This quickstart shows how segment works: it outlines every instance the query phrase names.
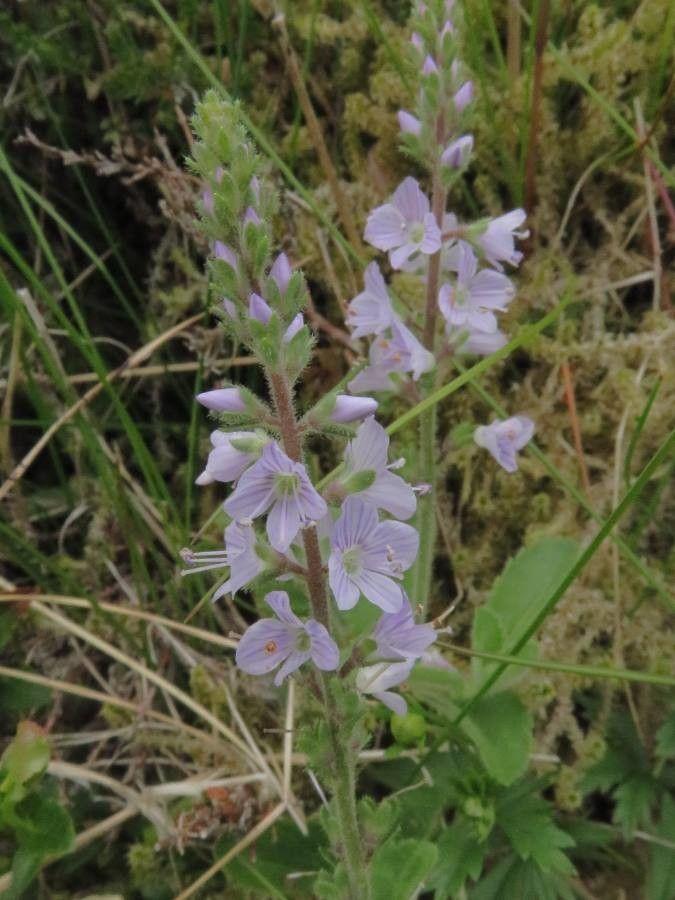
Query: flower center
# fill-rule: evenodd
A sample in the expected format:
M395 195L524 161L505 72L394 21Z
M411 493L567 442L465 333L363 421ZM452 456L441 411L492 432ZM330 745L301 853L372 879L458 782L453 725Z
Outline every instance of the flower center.
M294 473L280 473L275 476L275 484L276 492L278 497L289 496L296 494L300 484L300 480L298 475Z
M362 566L361 560L362 552L360 546L354 546L342 552L342 563L347 575L356 575L361 570Z
M267 655L270 655L277 651L278 646L276 642L270 639L265 645L264 650Z
M468 292L465 287L461 285L456 285L454 293L454 302L456 306L462 307L466 305L469 300L469 296Z
M297 632L295 645L297 651L304 652L308 652L311 648L311 639L309 634L304 630Z
M424 237L425 230L423 223L415 223L410 229L409 235L412 242L417 243L421 243Z

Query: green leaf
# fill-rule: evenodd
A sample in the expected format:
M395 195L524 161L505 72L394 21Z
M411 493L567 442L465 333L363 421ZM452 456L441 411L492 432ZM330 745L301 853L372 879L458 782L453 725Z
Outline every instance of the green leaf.
M21 722L17 728L17 734L0 759L0 794L5 794L10 802L17 803L25 796L28 783L44 772L49 761L50 753L49 745L41 730L31 722Z
M438 898L454 897L463 889L467 878L477 881L481 874L487 849L485 844L479 843L472 827L465 819L457 817L451 826L443 831L437 843L438 853L438 861L428 882L428 887L435 890Z
M17 831L17 838L24 848L43 857L60 855L71 850L75 835L72 821L67 811L55 800L51 798L49 788L44 788L38 793L32 793L22 801L16 809L24 824Z
M515 852L525 861L532 860L542 872L570 875L575 871L571 861L561 850L574 845L574 840L554 823L550 806L536 793L532 790L532 785L525 783L517 786L508 791L497 805L497 822L506 834ZM531 896L525 894L519 896Z
M544 539L531 546L524 548L510 561L494 584L485 605L476 612L472 630L472 646L475 650L497 653L507 652L522 639L540 614L550 596L576 559L579 552L579 545L571 539L554 537ZM471 661L475 682L481 682L494 671L496 664L476 658ZM521 653L529 653L525 647Z
M28 683L12 678L0 678L0 708L5 713L21 714L33 709L38 709L46 705L50 702L52 694L49 689L41 685Z
M651 844L650 857L647 877L646 894L647 900L672 900L675 881L675 851L669 847ZM675 842L675 801L667 792L663 797L661 805L661 819L656 829L657 836L671 843Z
M656 755L662 758L666 758L675 757L675 710L673 710L669 716L657 731L655 749Z
M574 900L575 896L574 892L564 878L558 875L543 872L532 862L508 857L492 869L488 877L482 880L469 894L470 900L529 900Z
M38 873L42 860L41 855L24 848L19 848L15 853L12 862L12 879L9 888L2 895L2 900L19 900L23 897L24 893Z
M510 692L485 695L461 722L460 727L474 743L489 774L502 785L509 785L526 771L532 746L532 716L516 695Z
M616 823L622 826L625 834L630 835L639 825L649 823L651 807L658 797L659 789L658 783L648 774L640 773L629 777L616 788L614 795L616 803L613 818Z
M436 862L438 851L431 842L412 839L389 841L376 851L371 862L371 878L372 900L409 900L420 887Z

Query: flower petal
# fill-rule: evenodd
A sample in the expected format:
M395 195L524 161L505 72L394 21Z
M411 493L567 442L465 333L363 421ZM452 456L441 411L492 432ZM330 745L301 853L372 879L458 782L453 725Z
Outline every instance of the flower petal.
M384 204L371 212L367 221L364 233L365 240L380 250L387 251L399 246L406 239L406 223L403 216L396 207L391 204Z
M244 634L239 642L235 656L236 663L241 669L249 674L258 675L264 674L276 668L293 650L295 639L295 632L283 623L271 618L260 620L249 627Z
M313 619L309 619L305 625L305 630L309 634L311 641L310 651L312 660L319 669L326 671L330 671L334 670L338 667L340 658L338 646L331 637L325 626Z

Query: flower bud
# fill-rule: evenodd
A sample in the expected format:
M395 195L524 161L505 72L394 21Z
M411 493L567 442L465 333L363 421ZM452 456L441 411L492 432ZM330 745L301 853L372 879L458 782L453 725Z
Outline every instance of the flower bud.
M473 99L473 83L470 81L466 81L454 95L454 105L458 113L464 112L463 111Z
M246 406L241 396L239 389L235 387L217 389L201 393L196 396L196 400L205 407L210 410L218 412L240 413L246 411Z
M421 131L421 124L420 120L405 110L400 110L397 114L397 116L401 132L415 135L419 135Z
M339 394L335 399L335 404L331 413L330 418L334 423L344 424L365 419L369 415L373 414L378 407L378 403L374 399L367 397L356 397L349 395Z

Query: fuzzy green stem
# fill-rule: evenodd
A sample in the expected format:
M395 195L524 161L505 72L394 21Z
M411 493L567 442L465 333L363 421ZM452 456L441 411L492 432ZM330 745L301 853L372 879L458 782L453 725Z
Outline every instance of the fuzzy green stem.
M326 683L325 676L320 675L321 693L331 737L332 763L332 785L342 846L342 860L347 874L351 900L368 900L370 895L363 846L356 809L355 784L355 755L350 740L351 734L345 734L339 708ZM324 571L316 527L309 527L302 531L306 560L305 579L314 618L329 628L330 618ZM268 379L278 418L284 448L289 457L297 461L302 458L302 439L293 405L292 391L286 376L277 372L268 372Z

